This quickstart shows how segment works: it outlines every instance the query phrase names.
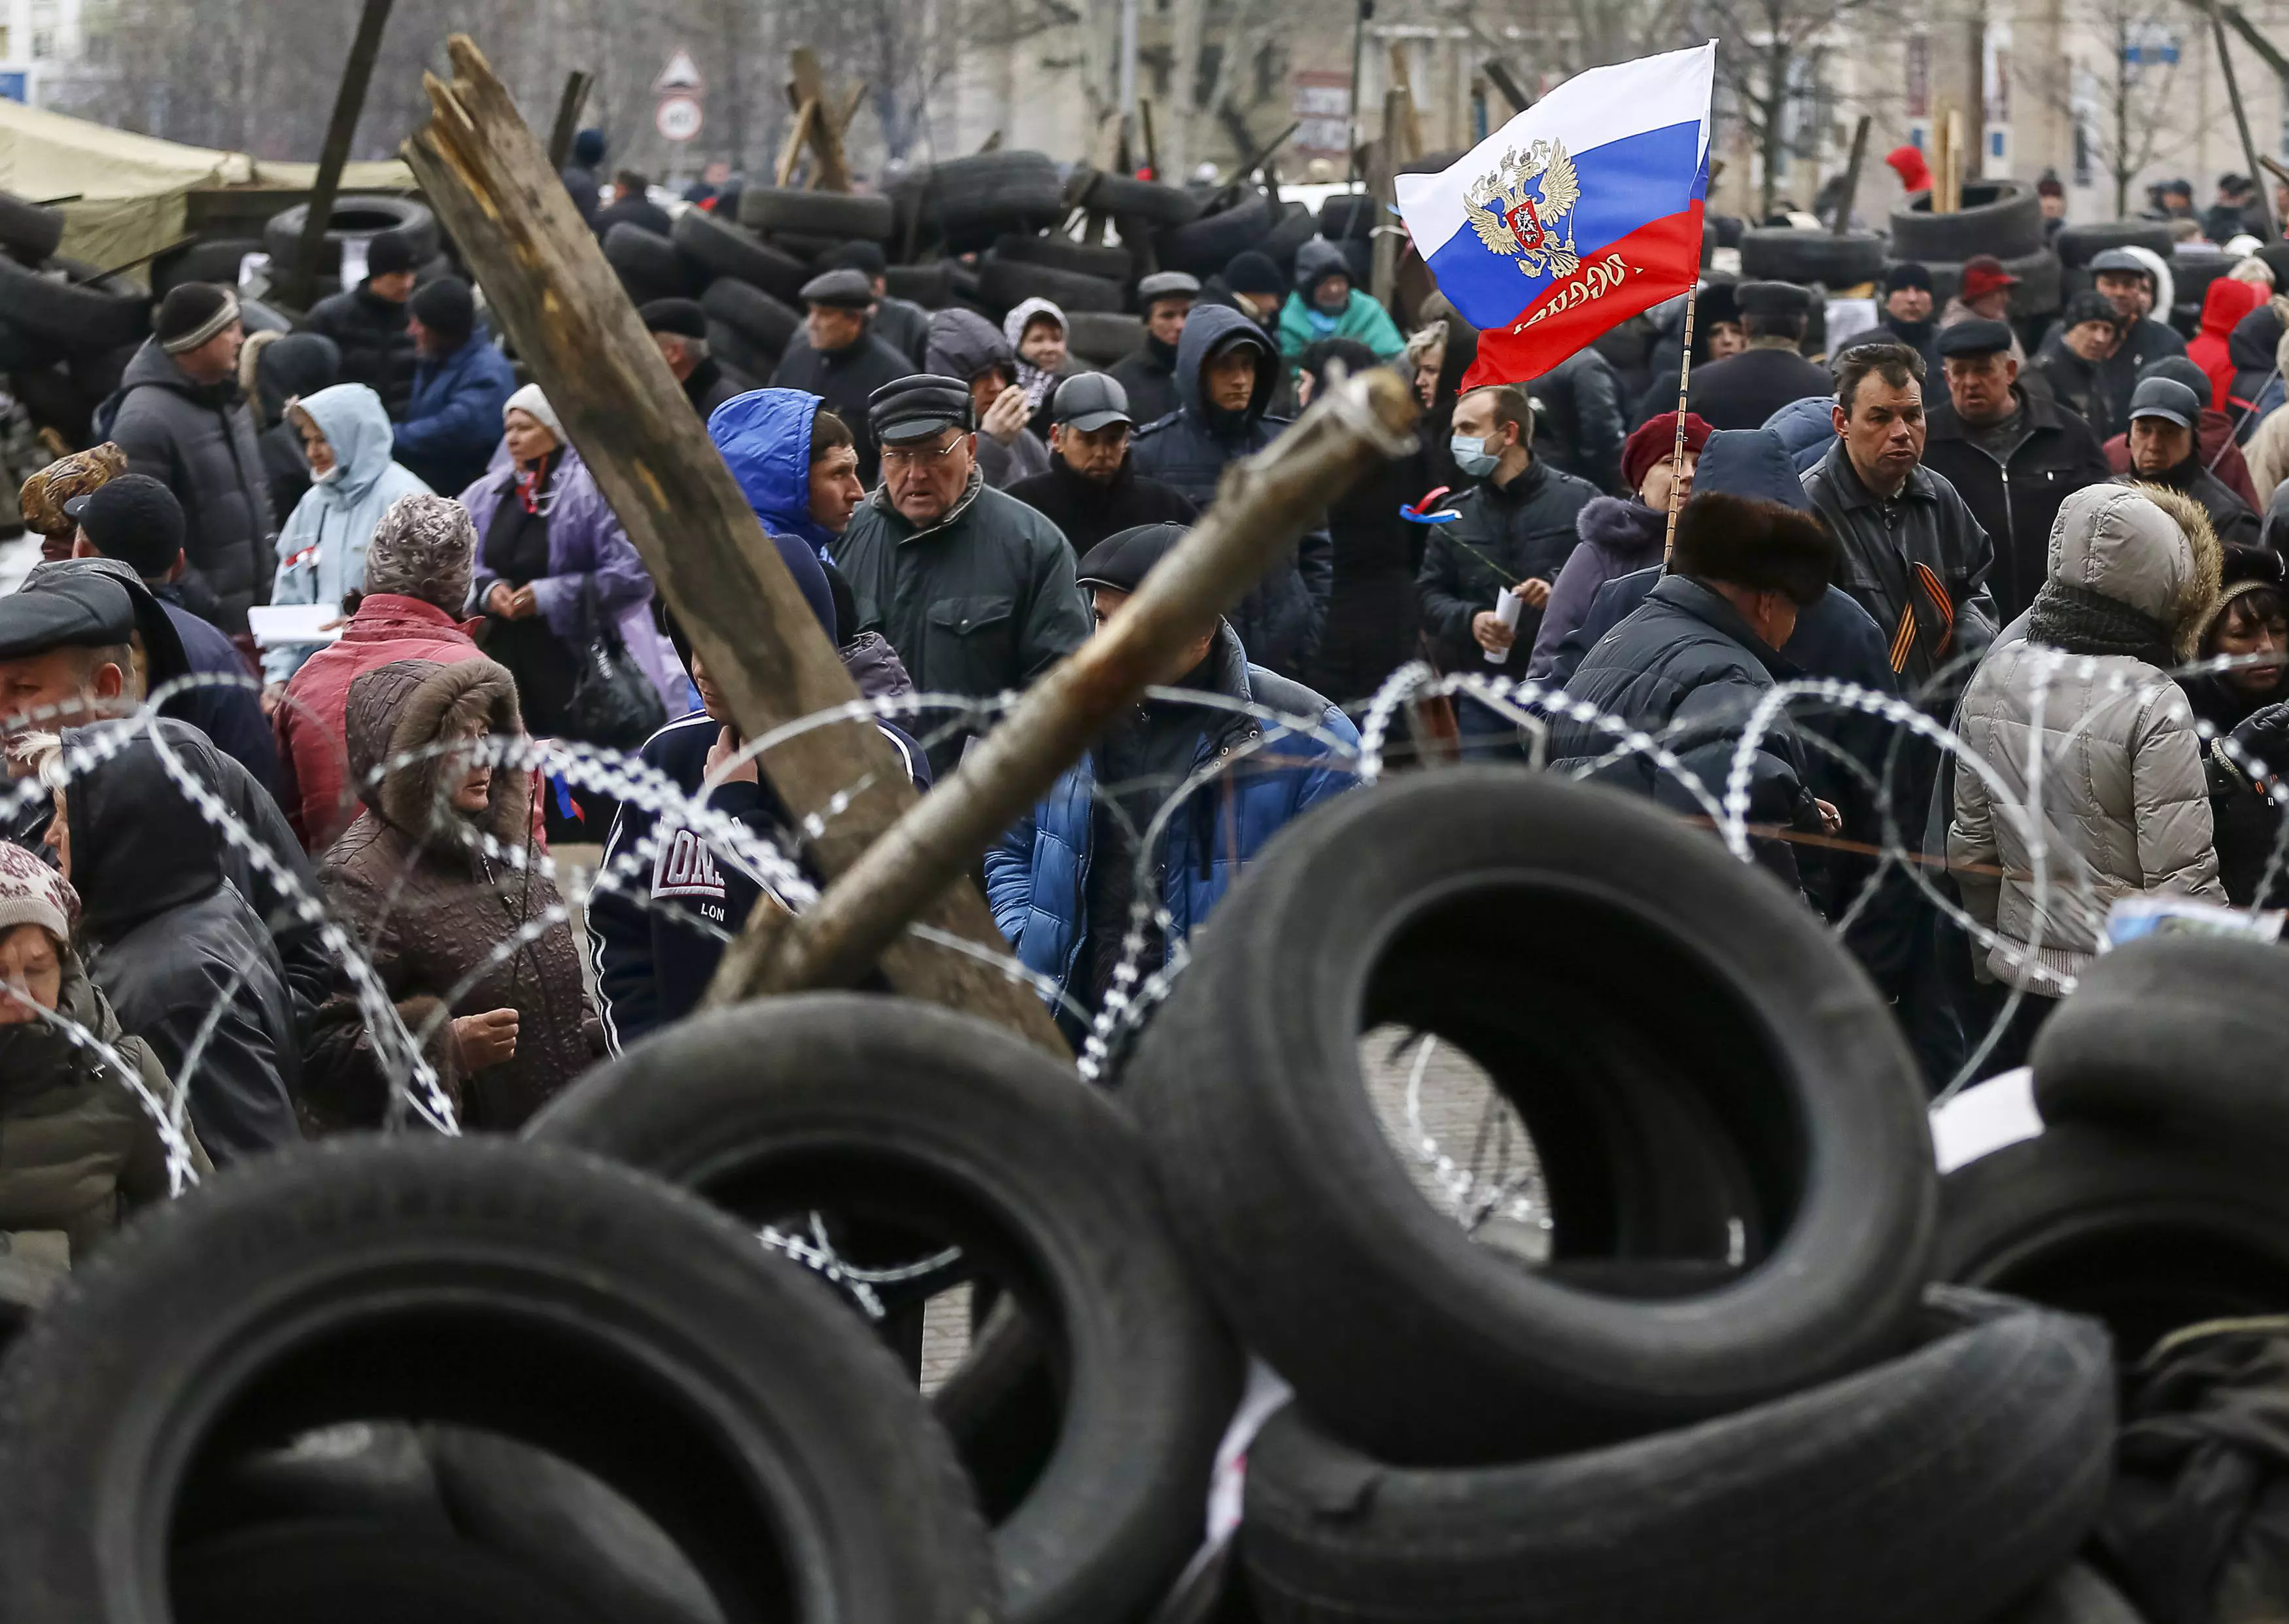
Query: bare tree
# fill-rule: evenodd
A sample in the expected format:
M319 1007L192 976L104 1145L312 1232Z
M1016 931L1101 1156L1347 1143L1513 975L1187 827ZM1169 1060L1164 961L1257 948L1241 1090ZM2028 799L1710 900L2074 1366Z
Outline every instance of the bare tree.
M2084 148L2113 181L2116 217L2127 218L2133 180L2146 168L2172 156L2189 140L2189 132L2171 116L2178 83L2179 36L2175 26L2188 14L2165 0L2086 0L2074 19L2104 60L2090 65L2073 54L2059 63L2029 63L2022 71L2030 91L2070 117Z
M1817 107L1821 69L1820 49L1830 29L1871 21L1872 0L1700 0L1696 13L1707 35L1719 40L1716 68L1717 87L1722 105L1744 132L1760 158L1759 215L1768 214L1774 206L1783 158L1798 110L1809 100Z

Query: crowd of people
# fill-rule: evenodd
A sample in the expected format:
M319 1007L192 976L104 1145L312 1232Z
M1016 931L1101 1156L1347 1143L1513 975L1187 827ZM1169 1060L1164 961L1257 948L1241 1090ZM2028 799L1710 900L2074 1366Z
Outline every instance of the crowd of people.
M1924 266L1889 268L1875 329L1815 354L1812 289L1711 277L1681 420L1674 373L1643 388L1589 347L1543 377L1465 387L1478 335L1439 299L1405 332L1328 244L1306 244L1290 276L1252 251L1211 278L1164 271L1140 282L1141 347L1103 372L1075 360L1056 304L928 311L887 296L879 248L831 253L803 291L805 326L768 381L737 377L709 353L705 312L679 298L642 307L662 356L861 692L895 701L878 728L921 790L958 771L993 700L1032 683L1113 617L1216 497L1222 476L1347 372L1396 368L1424 406L1419 445L1308 517L1304 535L985 856L993 919L1076 1041L1121 976L1160 967L1286 823L1352 783L1359 709L1403 666L1489 679L1416 711L1419 748L1593 777L1711 820L1744 791L1756 858L1836 924L1887 996L1936 1086L1973 1060L2010 1065L2097 945L2113 900L2164 892L2253 908L2279 893L2270 761L2289 762L2288 414L2278 409L2286 300L2259 256L2213 284L2193 343L2154 316L2151 268L2108 254L2047 332L2008 319L2008 274L1973 260L1942 313ZM512 1130L586 1066L693 1009L753 909L800 908L802 835L542 389L520 379L465 281L416 282L409 245L384 234L357 285L319 303L297 333L246 338L232 289L178 285L97 423L103 443L42 471L24 492L49 555L0 606L0 693L12 794L0 856L1 1224L84 1245L177 1168L222 1165L290 1140L396 1120L418 1069L466 1128ZM599 744L595 684L618 673L656 724L633 755L705 818L513 748L522 738ZM603 844L578 927L541 855L567 840ZM1868 704L1805 700L1748 725L1778 684L1848 682ZM251 611L312 605L326 626L254 639ZM1975 771L1934 741L1958 733Z

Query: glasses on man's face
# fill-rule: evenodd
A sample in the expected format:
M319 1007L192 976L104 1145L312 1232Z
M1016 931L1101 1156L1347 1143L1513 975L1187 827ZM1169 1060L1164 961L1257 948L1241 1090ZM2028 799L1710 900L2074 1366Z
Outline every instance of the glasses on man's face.
M950 454L963 443L964 436L958 435L946 443L934 447L921 446L912 447L896 446L883 448L880 460L885 468L894 468L934 466Z

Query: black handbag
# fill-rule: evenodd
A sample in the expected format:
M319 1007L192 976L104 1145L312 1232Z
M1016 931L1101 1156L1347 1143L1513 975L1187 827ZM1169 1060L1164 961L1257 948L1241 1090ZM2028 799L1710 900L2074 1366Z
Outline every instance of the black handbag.
M585 589L581 600L583 642L579 672L565 708L565 732L570 739L627 753L637 749L667 721L666 706L652 681L626 651L616 627L596 614L593 589Z

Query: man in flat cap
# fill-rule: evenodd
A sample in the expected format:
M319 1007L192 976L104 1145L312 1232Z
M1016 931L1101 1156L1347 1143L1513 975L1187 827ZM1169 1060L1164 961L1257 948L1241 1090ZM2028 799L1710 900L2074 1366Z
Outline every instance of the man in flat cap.
M2255 548L2261 541L2259 516L2207 468L2199 454L2197 430L2202 410L2201 397L2186 383L2165 376L2149 375L2137 384L2129 404L2131 471L2121 476L2122 483L2161 485L2191 498L2204 508L2220 540Z
M2110 349L2087 356L2067 341L2072 326L2064 317L2052 329L2038 353L2038 359L2070 348L2085 362L2093 379L2085 412L2101 443L2129 429L2128 404L2141 373L2157 359L2187 354L2185 340L2164 321L2152 319L2157 285L2151 267L2126 249L2108 249L2096 255L2090 264L2094 291L2112 306L2117 318L2115 340Z
M1073 554L1057 527L1036 510L986 485L976 465L974 420L969 386L959 379L921 373L900 378L876 390L867 406L870 438L881 446L882 479L833 545L833 558L854 596L855 623L841 629L846 639L871 630L889 640L921 691L986 697L1023 687L1089 636L1090 616L1075 582ZM973 730L966 725L929 745L932 772L940 778L955 767ZM931 716L915 730L927 735L945 718Z
M1142 278L1137 289L1137 306L1144 318L1144 336L1139 348L1113 364L1109 373L1121 384L1136 423L1149 423L1177 411L1181 404L1176 376L1178 342L1190 313L1202 289L1198 278L1181 271L1163 271Z
M1812 303L1811 292L1791 283L1746 282L1738 285L1737 299L1749 348L1743 353L1695 370L1689 383L1689 406L1715 429L1759 428L1775 413L1795 400L1831 394L1833 386L1829 372L1798 354Z
M1290 729L1234 710L1179 700L1147 700L1121 714L1041 802L985 854L986 889L996 920L1024 963L1084 1009L1094 1012L1113 984L1135 900L1167 908L1168 932L1149 924L1139 976L1161 969L1168 944L1200 928L1248 863L1294 818L1357 781L1337 744L1357 746L1353 724L1320 694L1250 662L1229 623L1221 621L1173 660L1158 682L1298 718ZM1185 526L1163 522L1125 530L1092 548L1078 572L1098 626L1107 625L1185 532ZM1139 840L1162 804L1197 770L1227 753L1238 759L1218 794L1216 817L1176 816L1161 829L1147 868L1152 888L1140 899L1134 885ZM1051 1009L1077 1046L1087 1023L1070 1006L1052 998ZM1257 739L1269 746L1258 753L1236 748Z
M879 472L875 434L869 425L868 401L878 390L913 373L913 363L871 331L870 311L876 299L869 278L858 269L841 268L826 271L802 285L809 345L788 349L770 381L772 387L801 389L817 396L854 432L862 482L873 488Z
M2048 537L2060 504L2072 492L2110 477L2102 448L2081 417L2061 408L2046 391L2030 391L2021 385L2010 327L2004 322L1974 318L1946 327L1935 340L1946 388L1927 410L1924 466L1952 484L1995 548L1996 564L1988 580L1999 619L2007 623L2027 607L2046 577Z
M704 423L717 406L750 388L760 387L760 381L730 376L710 352L706 336L706 315L698 302L683 298L666 298L647 302L639 308L639 316L694 409Z
M129 470L154 477L171 489L187 516L185 549L190 567L216 597L222 630L245 632L247 609L267 600L274 564L272 545L275 526L253 417L236 380L236 362L243 337L236 294L223 286L186 283L171 290L157 310L153 332L125 367L108 437L125 452Z

